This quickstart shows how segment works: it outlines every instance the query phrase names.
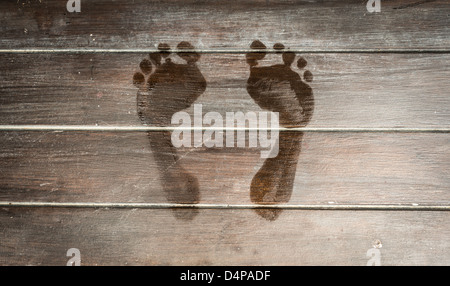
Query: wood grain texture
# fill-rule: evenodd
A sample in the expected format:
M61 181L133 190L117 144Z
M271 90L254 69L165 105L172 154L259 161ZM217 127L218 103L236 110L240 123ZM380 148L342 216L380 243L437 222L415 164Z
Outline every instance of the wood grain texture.
M369 249L379 246L381 265L449 265L449 215L445 212L413 212L285 211L276 222L269 222L259 217L252 210L201 210L192 222L173 218L172 210L132 210L25 208L1 208L0 213L1 228L0 265L65 265L70 258L65 255L69 248L79 248L81 255L81 265L358 265L365 266L371 258L366 256Z
M0 207L0 265L66 265L68 248L80 248L82 265L366 265L370 259L366 251L378 249L381 265L450 265L449 208L434 211L400 210L396 206L415 206L448 207L450 203L450 137L448 132L399 132L400 128L450 129L450 72L448 68L450 41L449 0L420 1L414 0L382 1L381 13L368 13L364 0L247 0L241 1L159 0L98 0L82 1L82 13L67 13L65 0L10 0L0 2L0 125L32 125L120 127L167 125L174 111L184 110L193 115L192 101L202 105L203 112L243 112L279 108L289 123L314 128L335 128L334 132L281 132L279 156L265 160L261 158L261 148L172 147L169 132L47 131L0 131L0 200L3 206L9 201L28 203L179 203L215 205L243 205L247 208L165 208L23 207ZM379 206L390 205L390 210L301 210L270 208L270 204ZM186 52L161 59L154 53L141 62L162 43L179 50L193 46L200 54ZM261 48L264 43L269 51L263 60L261 51L245 54L251 48ZM273 54L281 44L298 54ZM365 132L342 132L343 128L366 128ZM151 108L142 103L148 94L153 100ZM308 110L305 118L297 119L300 109ZM375 132L376 128L399 129L389 132ZM313 105L315 110L310 122L308 117ZM265 208L247 207L264 204Z
M314 116L307 127L450 127L450 99L448 95L450 71L447 66L450 56L446 54L437 55L411 54L301 54L308 62L306 69L311 71L314 76L313 82L309 84L313 90L315 101ZM132 83L133 74L139 70L139 64L148 54L125 55L120 54L51 55L10 55L0 54L0 61L3 67L0 72L2 79L0 90L0 124L104 125L141 126L136 111L136 97L138 90ZM206 91L194 102L203 105L203 112L217 111L224 116L225 112L248 111L262 111L248 94L246 86L250 71L244 54L203 54L197 64L207 83ZM281 55L269 55L259 64L263 66L282 63ZM176 89L172 89L175 98L181 96ZM293 67L294 71L302 74L301 70ZM173 103L168 102L167 113ZM192 107L186 111L192 114ZM182 61L174 56L174 61Z
M187 39L200 49L244 49L256 38L269 43L273 38L293 48L329 50L338 49L414 49L428 49L449 48L449 35L448 0L429 1L420 5L415 0L383 1L381 13L367 13L366 1L355 0L349 1L276 1L272 0L242 1L157 1L137 0L132 2L125 0L111 2L106 0L84 1L80 13L68 13L65 6L67 1L50 0L40 1L9 0L0 2L0 14L2 34L1 48L78 48L82 47L99 48L154 48L160 42L174 42L180 38Z
M168 193L163 190L175 184L173 180L164 180L164 174L177 168L170 161L166 164L155 161L155 153L161 154L161 149L152 149L145 133L139 132L126 133L66 132L2 132L0 136L1 148L0 201L112 202L189 203L180 185ZM326 133L306 133L298 144L302 149L298 159L290 204L326 204L330 202L340 204L425 204L448 205L450 201L450 163L448 159L450 154L450 139L448 134L408 134L394 133L390 134ZM199 203L238 204L250 204L250 186L253 178L266 159L261 159L261 148L202 148L181 148L177 150L181 166L199 181ZM297 161L297 156L290 159L281 159L283 164L289 165Z

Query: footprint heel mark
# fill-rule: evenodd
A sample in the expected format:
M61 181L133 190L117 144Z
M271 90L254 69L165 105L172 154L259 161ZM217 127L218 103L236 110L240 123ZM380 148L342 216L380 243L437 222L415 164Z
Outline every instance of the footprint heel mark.
M312 89L306 82L312 82L313 74L307 70L303 72L303 77L291 68L297 57L295 53L288 51L282 43L276 43L273 47L277 54L281 54L282 63L270 66L259 66L258 62L264 58L266 46L261 41L255 41L249 46L256 51L245 54L250 70L250 74L247 84L247 91L252 98L262 109L279 113L280 124L284 127L304 127L309 123L312 117L314 108L314 99ZM250 198L253 203L267 205L281 203L285 203L289 201L293 190L293 186L298 160L301 150L301 144L304 132L279 132L279 151L276 157L266 159L259 171L253 177L250 188ZM283 210L262 208L255 211L266 220L275 220ZM307 62L301 55L297 60L297 67L301 72L307 66Z
M303 136L303 132L281 132L279 135L279 151L278 156L266 159L263 165L255 175L252 180L250 188L250 198L253 203L266 205L289 202L292 194L293 186L298 159L301 151L301 141ZM254 209L260 216L268 220L276 220L283 210L274 208L270 209Z
M184 52L172 53L169 45L164 43L158 45L158 52L151 53L148 58L142 60L139 66L140 71L133 74L133 84L139 89L137 93L137 112L142 123L146 125L159 126L170 126L172 115L191 106L206 89L206 81L196 63L200 58L200 54L194 51L194 47L189 42L180 42L177 47L178 50L187 50ZM199 202L200 196L198 180L194 175L186 171L182 165L176 149L171 142L171 132L165 131L147 132L156 163L158 167L166 198L171 203L182 203L195 204ZM193 208L187 209L174 209L174 214L177 218L190 220L197 214L198 210ZM175 59L181 61L186 63L175 63Z

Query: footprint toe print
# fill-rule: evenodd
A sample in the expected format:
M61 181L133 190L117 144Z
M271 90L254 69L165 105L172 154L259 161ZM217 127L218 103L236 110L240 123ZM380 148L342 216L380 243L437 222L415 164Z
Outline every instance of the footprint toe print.
M196 64L200 58L200 54L196 53L193 46L187 42L181 42L176 46L179 51L175 54L171 53L171 47L167 44L158 44L158 52L150 54L148 58L142 60L138 67L140 71L133 74L133 84L139 88L137 95L137 110L142 123L154 126L170 126L172 115L191 106L206 89L206 81ZM171 141L171 131L151 131L147 133L156 163L158 167L162 184L166 195L166 199L171 203L185 203L194 204L199 202L200 198L199 185L196 177L184 169L180 162L177 152ZM192 219L199 212L195 208L187 209L173 209L175 217L182 219ZM182 63L175 63L181 59Z
M170 45L162 43L158 45L158 52L150 54L148 58L142 60L139 66L141 72L136 72L133 77L133 84L139 88L138 99L138 113L143 123L148 124L167 126L170 122L171 118L174 113L185 109L191 106L206 89L206 81L196 64L200 58L200 54L194 51L194 47L188 42L180 42L177 46L177 51L176 56L186 63L177 64L173 61Z
M279 113L280 125L287 127L305 127L309 122L313 114L314 106L314 101L312 89L306 82L310 82L314 79L312 73L307 70L303 72L303 80L299 73L295 72L291 67L296 59L296 54L286 50L283 44L277 43L272 47L281 57L282 63L270 66L259 66L259 62L266 56L266 47L261 41L254 41L249 47L255 51L246 54L246 59L250 69L250 74L247 84L247 91L256 103L263 109ZM266 159L259 171L253 177L250 188L250 198L253 203L260 204L269 204L285 203L289 201L292 193L298 160L301 150L301 143L303 136L303 132L288 131L279 133L279 151L276 157ZM268 220L275 220L282 211L277 208L263 208L255 210L259 215ZM302 57L297 57L297 69L304 70L308 62Z
M312 89L306 82L311 82L313 78L312 73L307 70L303 72L303 78L296 72L291 67L296 58L296 54L286 50L283 44L277 43L273 47L281 56L282 64L278 64L270 66L258 67L258 61L262 60L266 55L266 47L261 41L254 41L250 46L255 52L246 53L246 58L250 68L250 76L247 82L247 90L249 94L262 109L278 112L280 116L280 125L287 127L297 127L306 126L312 117L314 107L314 103ZM307 61L302 57L298 57L297 62L297 68L302 71L307 65Z

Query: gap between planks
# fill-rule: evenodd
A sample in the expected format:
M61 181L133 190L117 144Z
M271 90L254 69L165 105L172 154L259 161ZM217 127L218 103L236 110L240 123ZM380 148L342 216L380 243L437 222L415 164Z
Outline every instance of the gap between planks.
M297 132L340 132L363 133L450 133L450 128L404 128L400 127L396 128L342 128L299 127L259 128L254 128L246 127L242 128L236 127L166 127L152 126L102 126L80 125L0 125L0 131L56 131L75 131L118 132L147 132L170 131L184 131L182 130L191 131L207 130L214 131L260 131Z
M273 209L296 210L338 210L371 211L450 211L450 205L421 205L417 204L403 205L376 204L370 205L357 205L335 204L330 204L326 205L322 204L284 204L263 205L251 204L187 204L165 203L100 203L88 202L84 203L78 202L0 202L0 207L14 207L65 208L94 208L117 209L170 209L177 208L200 209Z
M161 50L155 49L109 49L87 48L79 48L77 49L0 49L0 54L77 54L100 53L154 53L161 52ZM325 50L313 49L287 49L283 51L298 53L337 54L342 53L346 54L383 53L404 54L413 53L413 54L420 53L445 54L450 53L450 49L386 49L381 48L377 49L329 49ZM193 53L193 52L206 54L211 53L227 53L229 54L234 53L239 54L243 53L258 52L264 51L266 53L280 53L280 50L277 50L268 48L263 50L255 49L196 49L192 50L174 49L169 50L170 52L177 53L181 52L184 53Z

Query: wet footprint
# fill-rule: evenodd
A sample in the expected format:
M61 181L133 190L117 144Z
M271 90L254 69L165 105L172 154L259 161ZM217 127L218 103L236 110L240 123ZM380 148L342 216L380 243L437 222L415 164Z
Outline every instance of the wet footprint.
M133 84L139 88L137 104L138 113L143 123L161 126L169 126L173 114L191 106L206 89L206 81L196 64L200 58L200 54L193 52L194 48L189 42L180 42L177 46L177 50L191 50L189 51L176 53L178 59L182 59L185 63L179 64L175 63L170 50L170 46L166 44L159 44L158 47L159 52L151 53L147 59L143 59L140 64L140 72L136 72L133 77Z
M280 126L289 127L305 127L309 122L313 114L314 106L314 101L312 89L306 82L311 82L313 78L312 72L305 70L302 77L291 68L296 59L295 53L286 51L284 45L277 43L273 47L281 56L282 64L261 67L257 65L266 55L266 47L261 41L254 41L249 48L256 50L245 55L250 68L250 76L247 82L247 91L254 101L263 109L279 113ZM281 132L279 136L279 151L276 157L267 159L252 180L250 190L251 201L258 204L275 204L288 202L292 193L298 159L301 151L301 143L303 136L303 132ZM281 214L281 209L263 209L255 209L259 215L269 220L274 220ZM298 70L303 70L308 62L302 57L298 57L296 62Z
M159 44L158 48L159 52L151 53L147 59L142 60L139 66L140 70L133 75L133 84L140 89L137 94L137 111L142 123L146 125L159 126L170 126L173 113L190 107L206 89L206 81L196 64L200 57L199 53L193 52L194 48L189 42L180 42L177 47L178 50L190 50L185 52L179 52L175 55L185 63L175 63L168 44ZM199 187L197 178L188 172L182 167L176 150L171 141L171 132L167 131L147 132L150 141L150 145L156 161L167 200L171 203L193 204L198 203L200 198ZM173 209L176 217L183 219L192 219L199 211L193 208L186 209Z
M266 47L261 41L254 41L250 47L256 51L245 54L250 68L250 76L247 82L247 90L250 95L259 106L264 109L279 113L280 117L280 125L287 127L297 127L306 126L312 117L314 106L313 96L311 87L303 81L300 75L291 68L295 60L296 56L294 52L285 51L284 45L277 43L272 47L282 55L282 64L260 67L258 65L258 61L262 60L266 55L265 51ZM301 71L306 67L307 61L302 57L297 58L297 66ZM303 73L303 79L308 82L312 81L313 77L311 72L307 70Z

